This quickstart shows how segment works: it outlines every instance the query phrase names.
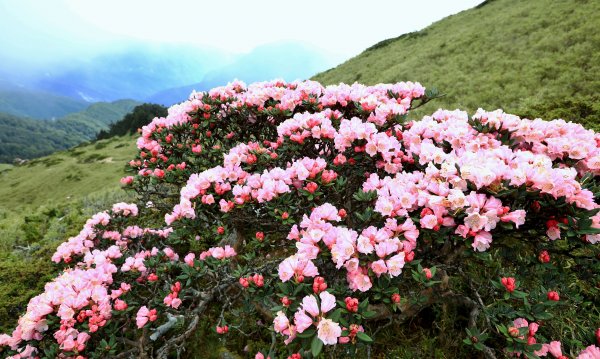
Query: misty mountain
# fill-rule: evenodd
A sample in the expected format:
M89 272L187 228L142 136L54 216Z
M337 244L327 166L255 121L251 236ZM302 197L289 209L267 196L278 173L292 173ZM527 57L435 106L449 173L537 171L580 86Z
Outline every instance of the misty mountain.
M198 48L182 45L145 45L137 44L112 53L108 53L86 60L76 60L71 64L48 70L37 79L33 81L33 86L42 90L90 102L103 101L111 101L124 98L143 99L161 90L201 80L206 73L230 62L230 56L218 50L209 48Z
M128 98L168 105L185 100L193 89L200 91L223 85L237 78L247 82L261 81L277 78L288 80L304 79L335 64L331 56L316 48L297 42L283 42L259 46L247 54L233 55L210 47L202 48L181 44L177 45L169 44L154 45L142 43L115 46L115 50L90 58L83 57L73 59L67 63L54 64L46 68L24 69L8 72L0 69L0 111L16 115L42 119L61 117L69 113L80 111L90 103Z
M260 46L248 53L238 57L231 63L216 70L211 71L205 75L202 81L188 85L172 88L158 92L146 99L146 101L168 105L181 102L187 99L192 91L205 91L218 86L222 86L237 78L247 83L282 78L287 81L292 81L298 79L305 79L323 70L335 65L335 61L316 48L295 42L277 43Z
M34 118L39 119L49 119L61 117L67 114L83 110L90 105L86 101L59 95L50 92L37 90L13 83L9 81L0 79L0 112L14 115Z

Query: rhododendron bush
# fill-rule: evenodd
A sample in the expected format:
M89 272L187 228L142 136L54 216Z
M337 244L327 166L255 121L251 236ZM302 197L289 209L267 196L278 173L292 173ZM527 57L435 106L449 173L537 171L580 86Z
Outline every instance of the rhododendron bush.
M417 83L323 86L318 83L274 81L247 85L239 81L204 93L192 93L188 101L170 108L167 118L156 118L140 132L138 156L128 164L133 174L122 179L124 187L137 193L138 204L118 203L88 220L80 234L61 244L52 258L64 271L31 301L13 333L0 336L1 354L16 358L35 357L88 358L111 357L129 358L194 356L185 348L206 346L217 337L221 346L246 357L296 358L388 355L391 347L388 338L433 306L458 312L452 335L460 336L463 353L488 357L600 358L599 281L600 205L597 200L600 165L600 136L574 123L523 119L499 111L478 110L471 118L466 112L440 110L417 121L407 113L436 96ZM559 313L577 307L577 315L566 323Z

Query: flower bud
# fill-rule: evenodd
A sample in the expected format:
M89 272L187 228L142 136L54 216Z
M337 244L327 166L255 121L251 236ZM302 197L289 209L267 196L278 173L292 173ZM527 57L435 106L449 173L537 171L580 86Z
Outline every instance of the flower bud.
M559 294L555 291L549 291L547 294L547 296L548 300L555 301L559 301L560 299Z
M542 251L541 251L538 257L539 261L542 263L548 263L550 260L550 256L548 252L549 251L544 250Z
M432 273L430 269L428 268L423 268L423 271L425 275L426 279L428 279L428 280L432 278Z
M507 291L512 293L516 288L516 282L515 278L511 277L503 277L501 280L502 285L506 288Z
M286 296L284 296L281 300L283 306L288 307L292 304L292 301Z

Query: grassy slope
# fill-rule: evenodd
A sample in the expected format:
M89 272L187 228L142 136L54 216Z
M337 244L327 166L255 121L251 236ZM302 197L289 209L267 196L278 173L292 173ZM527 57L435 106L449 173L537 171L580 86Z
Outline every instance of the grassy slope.
M600 121L600 75L600 6L600 2L591 0L564 1L544 0L489 0L480 6L446 18L418 32L383 41L335 68L317 75L313 78L326 84L361 82L367 84L403 81L418 81L427 87L436 87L447 96L429 104L420 113L431 112L440 107L473 111L480 107L491 109L502 108L506 111L530 116L553 115L574 119L585 116L586 110L569 118L569 114L577 111L558 111L558 107L566 107L565 98L574 97L591 109L592 115L587 120L595 127Z
M135 140L129 136L120 138L113 138L82 146L78 146L66 151L62 151L46 157L30 161L26 165L18 166L0 174L0 209L18 212L39 207L48 203L57 204L67 201L71 198L81 198L96 191L115 189L119 187L119 179L124 173L124 166L129 159L133 158L135 151Z
M69 237L78 233L86 219L94 213L107 209L113 203L127 199L126 193L119 190L119 178L124 175L124 165L135 154L135 141L131 136L114 138L75 148L32 161L25 165L10 168L5 164L0 169L0 252L0 332L4 332L16 323L15 319L24 309L29 298L40 293L45 282L52 278L55 269L49 260L57 245Z

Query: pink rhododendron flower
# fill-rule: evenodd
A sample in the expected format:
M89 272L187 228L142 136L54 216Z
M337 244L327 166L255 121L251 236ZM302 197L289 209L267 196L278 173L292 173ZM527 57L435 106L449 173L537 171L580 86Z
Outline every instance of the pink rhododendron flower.
M136 324L138 328L142 328L143 327L150 321L150 322L154 321L158 318L156 309L149 309L145 306L142 306L138 311L136 315Z
M306 314L305 310L299 310L295 313L294 318L294 322L296 329L297 333L301 333L308 328L313 324L313 319L309 316Z
M554 356L556 358L561 358L562 356L561 343L558 341L551 341L548 347L548 352Z
M194 261L196 257L194 253L189 253L184 257L184 261L188 266L193 267L194 265Z
M576 359L599 359L600 357L600 348L594 345L590 345L581 352L579 354Z
M474 240L472 246L474 249L481 252L486 250L489 248L492 241L492 237L491 233L484 231L480 231L474 236Z
M290 279L295 276L297 277L302 276L302 278L307 277L313 277L319 274L318 269L311 260L305 259L301 259L296 256L291 256L284 260L279 266L279 277L284 283Z
M328 345L332 345L337 344L337 340L341 335L342 330L339 324L329 319L325 318L320 320L318 326L317 336L324 344Z

